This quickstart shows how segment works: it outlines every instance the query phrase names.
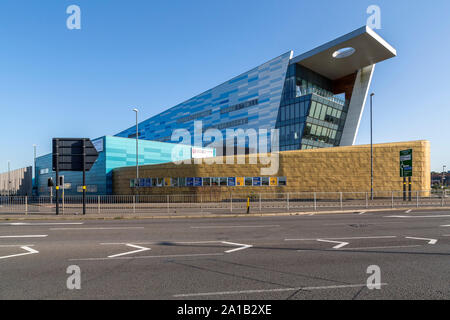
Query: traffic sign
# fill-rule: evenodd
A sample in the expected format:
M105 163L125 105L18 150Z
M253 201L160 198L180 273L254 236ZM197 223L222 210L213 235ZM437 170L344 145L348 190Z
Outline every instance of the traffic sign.
M406 150L400 151L400 177L412 177L413 175L413 149L410 149Z
M98 157L98 152L89 138L53 138L53 170L56 171L57 164L59 171L83 171L83 145L85 152L85 161L84 168L87 172L91 169Z

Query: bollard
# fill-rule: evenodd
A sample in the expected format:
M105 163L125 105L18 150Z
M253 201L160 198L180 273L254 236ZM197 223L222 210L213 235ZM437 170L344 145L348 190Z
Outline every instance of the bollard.
M343 194L344 193L340 192L340 205L342 211L343 209Z
M136 197L134 194L133 199L133 213L136 213Z
M98 213L99 215L101 211L100 206L100 196L98 196Z
M25 200L25 214L28 215L28 198L26 195Z
M247 214L251 213L250 212L250 199L248 196L247 201Z

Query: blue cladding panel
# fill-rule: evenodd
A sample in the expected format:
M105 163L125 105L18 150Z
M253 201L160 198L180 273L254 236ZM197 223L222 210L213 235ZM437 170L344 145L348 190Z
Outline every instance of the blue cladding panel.
M252 128L257 129L270 129L275 128L276 120L280 104L282 91L290 58L292 52L288 52L231 80L224 83L170 109L140 123L140 139L170 142L173 131L182 128L187 129L193 136L193 122L202 120L203 128L216 127L234 120L249 119L242 124L231 126L245 129ZM253 99L258 99L258 104L227 113L221 113L220 110ZM136 134L134 126L116 135L122 137L130 137ZM224 136L227 128L219 127ZM193 119L196 114L200 114L198 118ZM191 117L186 119L187 115Z
M90 171L86 173L86 186L96 186L97 192L87 193L90 195L97 194L101 195L108 194L112 194L112 170L119 167L136 166L136 143L135 139L128 139L117 137L106 136L101 138L104 146L103 151L99 153L99 157ZM152 164L158 164L172 162L172 152L175 147L180 147L186 156L183 159L191 157L191 148L188 146L180 146L173 144L151 141L147 141L139 140L139 165ZM55 174L52 170L52 154L47 155L36 158L38 195L48 195L47 181L51 176L55 182L56 180ZM60 175L64 175L65 183L70 183L72 188L64 190L66 195L81 195L77 190L77 186L82 186L82 172L60 172ZM39 174L41 170L47 171L48 168L48 173Z

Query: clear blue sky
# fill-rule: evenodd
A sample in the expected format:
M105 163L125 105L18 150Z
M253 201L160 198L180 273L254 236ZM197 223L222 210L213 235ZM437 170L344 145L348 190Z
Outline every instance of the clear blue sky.
M379 64L375 71L372 89L375 93L374 143L427 139L431 141L432 170L442 170L442 164L450 165L450 92L448 75L450 70L450 1L370 0L312 1L294 0L185 0L181 1L115 0L1 0L0 5L0 117L0 172L7 170L7 161L11 159L11 168L17 168L33 164L33 144L38 144L38 155L51 152L51 138L56 136L95 137L114 134L134 124L133 106L139 106L143 120L227 80L291 49L297 55L364 25L367 19L366 8L372 4L380 5L382 14L382 29L376 31L397 49L398 57ZM82 30L66 29L66 8L72 4L80 5L82 12ZM366 107L356 144L369 143L368 108Z

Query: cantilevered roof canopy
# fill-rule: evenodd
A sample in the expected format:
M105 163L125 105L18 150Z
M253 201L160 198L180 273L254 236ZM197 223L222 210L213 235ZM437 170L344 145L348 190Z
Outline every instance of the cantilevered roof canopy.
M305 53L293 58L291 63L298 63L332 80L338 79L353 73L364 67L383 61L396 56L396 50L370 28L365 26L350 33ZM356 50L352 55L342 58L336 58L332 55L337 51L345 48L352 48Z

